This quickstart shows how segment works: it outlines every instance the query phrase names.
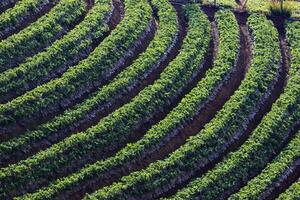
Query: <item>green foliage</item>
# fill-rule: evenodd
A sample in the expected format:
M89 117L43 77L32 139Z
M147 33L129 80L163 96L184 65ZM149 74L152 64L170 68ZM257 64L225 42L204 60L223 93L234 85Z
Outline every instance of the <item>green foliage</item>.
M268 159L280 146L281 142L289 130L300 118L300 86L299 75L295 76L293 72L284 92L277 101L273 104L272 109L263 119L259 125L251 134L247 141L236 151L232 153L214 168L201 177L196 179L183 189L176 194L176 197L188 199L198 195L206 199L214 199L225 191L231 193L235 185L248 179L250 173L260 171L266 166ZM261 17L255 16L251 16L249 20L254 32L256 44L254 50L258 52L254 54L254 60L259 61L264 55L266 60L272 60L274 53L279 51L275 49L277 41L277 35L267 31L274 29L271 24ZM258 199L257 195L259 194L261 188L255 183L255 189L250 191L248 195L238 194L231 197L233 199ZM276 174L273 175L261 181L262 184L268 184ZM259 68L266 67L271 65L260 65L254 61ZM296 148L295 143L291 143L291 148ZM295 154L294 156L300 152L296 151L289 155ZM267 52L262 49L274 49ZM263 24L268 25L263 28L260 26ZM300 63L295 63L298 67ZM260 80L265 80L262 76ZM276 165L276 170L280 170ZM270 40L265 37L268 35ZM297 69L296 66L292 71ZM298 139L294 142L298 143ZM279 57L277 52L276 57ZM259 52L264 52L263 54Z
M156 188L161 188L174 180L184 173L189 173L198 165L205 165L208 161L212 152L220 152L224 150L224 144L227 138L231 138L233 134L244 129L243 123L252 112L256 110L258 99L263 97L267 91L269 86L275 79L280 61L280 55L279 46L276 29L267 20L256 17L253 21L258 20L258 24L255 28L255 38L256 44L254 50L254 60L245 79L239 89L225 105L221 111L217 115L200 133L195 136L190 138L187 143L174 152L164 160L153 163L147 168L138 172L134 172L128 176L122 178L121 181L98 191L94 196L105 199L109 197L115 199L122 199L125 197L131 197L140 198L144 191L152 191ZM264 36L266 30L268 37ZM270 49L272 49L272 53L268 53ZM264 30L264 26L269 28ZM232 51L236 51L235 47ZM259 81L263 79L266 81Z
M146 0L141 0L137 2L132 0L125 0L126 12L125 16L121 23L113 31L90 55L87 59L80 62L79 65L70 69L61 77L39 87L7 104L8 108L14 110L18 106L22 106L20 110L15 110L19 114L26 116L26 110L31 113L38 110L42 107L46 108L55 101L59 101L78 89L85 86L87 78L91 81L97 79L113 64L121 58L126 50L142 33L146 28L151 18L151 8ZM97 129L91 130L88 135L83 133L72 136L65 141L54 145L45 151L42 151L30 158L19 163L0 170L0 194L8 195L14 192L14 190L18 189L23 185L25 188L27 183L31 181L38 183L37 177L46 176L51 170L58 169L72 160L76 157L81 155L97 147L97 145L88 145L87 141L95 134ZM71 153L59 159L64 151ZM83 147L87 149L79 148L81 143L86 143ZM94 144L100 145L100 142L96 140ZM35 173L29 173L30 170ZM19 180L15 178L19 176ZM19 175L25 173L20 177ZM8 179L12 181L7 182ZM103 70L100 70L101 66ZM106 128L110 128L108 125Z
M131 12L129 17L133 19L140 19L141 23L135 20L129 20L128 23L121 23L122 26L111 33L109 37L105 38L103 42L91 53L87 59L83 60L77 65L69 69L60 77L38 87L20 96L5 104L0 105L0 125L5 126L14 124L18 120L37 115L38 112L49 109L50 105L57 104L64 99L68 98L72 94L84 89L100 79L104 79L110 71L112 66L119 60L122 58L128 47L136 41L143 30L145 30L150 20L150 16L146 14L150 13L151 8L147 6L140 11L145 13L145 16L139 16L140 12ZM138 4L135 6L143 6Z
M69 62L74 58L86 53L94 40L98 40L104 36L104 33L108 32L109 28L105 21L104 21L107 17L111 8L109 0L98 0L82 22L73 29L61 39L56 41L48 48L44 51L26 60L26 62L14 68L7 70L0 74L0 95L11 94L9 93L20 94L27 90L28 84L35 86L40 83L40 80L46 77L58 68Z
M213 68L208 71L205 78L182 100L180 104L169 113L167 117L158 124L152 127L142 139L136 143L128 145L117 154L114 158L105 160L102 165L104 169L104 162L117 163L129 163L130 160L137 159L140 155L147 156L147 151L151 152L167 143L177 131L178 127L187 122L203 107L205 102L215 93L218 85L222 84L224 78L230 74L235 67L235 62L238 56L239 38L239 29L233 14L230 12L219 12L217 15L218 26L220 34L219 54ZM121 181L110 186L103 188L88 198L113 199L122 199L129 197L141 198L147 192L161 189L168 184L183 170L182 165L188 171L195 161L185 162L185 156L192 158L194 154L190 152L194 145L184 145L178 153L177 151L164 161L159 161L152 164L147 168L139 172L135 172L127 177L123 177ZM185 9L192 13L198 9L190 6ZM202 27L206 27L204 20L201 20Z
M168 2L169 1L153 0L152 2L154 6L158 8L158 14L160 18L160 28L157 33L155 37L145 52L130 66L124 71L107 86L104 88L110 88L110 90L103 89L98 91L101 93L103 91L111 91L113 94L119 90L120 93L124 93L129 85L134 83L139 77L143 76L151 71L157 61L164 56L164 54L171 45L173 41L177 34L178 29L178 24L176 18L176 12ZM117 164L116 162L114 163L105 161L106 165L105 167L99 167L104 164L97 163L89 166L77 172L66 178L57 180L48 187L40 189L38 192L31 195L27 195L26 198L35 198L39 199L52 198L60 192L60 191L68 189L80 184L80 183L101 174L101 170L107 170ZM110 94L108 93L105 95L110 96ZM126 84L125 80L129 80ZM115 87L119 85L123 87ZM114 164L111 166L109 165Z
M266 168L257 176L247 183L247 185L242 188L239 192L233 195L229 198L230 200L253 199L263 199L261 195L268 189L268 187L278 180L285 170L288 170L291 165L293 165L294 161L300 158L300 131L296 136L288 145L275 159L275 160L268 164Z
M43 6L47 5L56 4L58 0L49 0L51 1L43 0L21 0L23 1L18 1L13 8L8 9L0 15L0 34L2 34L8 30L19 26L21 21L22 21L28 17L36 14L40 11ZM13 2L11 1L7 1L3 0L0 4L6 5L10 2Z
M0 144L0 156L8 156L12 154L16 151L20 151L22 149L29 149L34 143L46 138L50 137L58 132L65 127L72 126L72 124L80 120L95 109L113 101L128 92L128 88L135 87L136 82L141 80L141 77L147 77L147 74L151 73L159 59L165 56L165 54L173 43L177 34L177 30L178 26L175 11L164 1L158 4L155 0L157 7L167 7L168 9L160 11L160 28L153 40L149 45L146 51L140 55L138 59L134 63L119 74L108 84L100 88L81 104L79 104L72 109L67 110L63 114L58 116L46 123L38 127L33 131L29 131L22 135L9 141Z
M33 23L18 33L11 36L4 40L0 42L0 73L8 69L24 59L33 51L34 52L43 48L48 44L57 38L57 35L61 34L72 24L81 16L85 13L85 5L84 0L61 0L49 13L43 16ZM35 9L39 9L37 5L33 4L33 2L45 2L38 0L26 0L20 2L22 8L21 10L25 9L24 12L30 12L31 8L23 5L23 3L27 2L31 2L34 6ZM19 6L15 6L10 10L2 14L5 15L6 13L17 12L21 17L24 13L20 11L13 11ZM9 16L7 18L16 20L15 24L19 23L20 20L16 17ZM10 23L6 26L14 25ZM0 19L2 19L1 15Z
M95 126L89 129L85 132L74 135L64 141L52 146L51 148L13 166L13 165L5 170L7 177L3 176L3 181L8 178L5 182L15 176L19 177L20 173L24 175L33 169L35 178L46 175L38 172L51 171L67 164L73 160L90 154L95 151L100 151L104 149L108 146L117 146L124 142L123 138L133 130L139 122L145 119L156 110L165 107L174 96L178 95L180 91L187 84L195 70L199 70L199 63L203 62L205 52L208 46L209 41L209 37L201 37L204 35L209 35L208 27L202 30L198 29L198 18L192 17L191 24L188 35L184 42L180 55L174 60L170 64L161 74L159 79L153 84L141 91L132 101L102 120ZM34 181L34 177L31 175L24 181ZM35 163L29 168L25 169L26 163ZM22 167L22 171L15 170ZM209 24L206 18L205 18L207 25ZM11 177L9 174L13 174Z

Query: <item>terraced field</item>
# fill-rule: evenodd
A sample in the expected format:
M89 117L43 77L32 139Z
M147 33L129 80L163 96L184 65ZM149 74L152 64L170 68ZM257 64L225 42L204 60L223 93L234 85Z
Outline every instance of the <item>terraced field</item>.
M294 6L291 18L266 14L267 2L249 0L247 8L241 8L243 2L223 0L216 5L212 2L155 0L1 0L0 5L0 199L139 199L201 199L205 200L226 199L235 200L254 199L300 199L300 33L299 2L288 2Z

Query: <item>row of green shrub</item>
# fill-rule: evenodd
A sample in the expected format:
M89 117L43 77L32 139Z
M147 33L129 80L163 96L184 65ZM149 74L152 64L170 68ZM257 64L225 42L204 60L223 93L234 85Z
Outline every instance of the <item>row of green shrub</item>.
M85 11L86 5L84 0L61 0L55 7L50 10L50 12L20 31L19 33L15 34L0 42L0 73L14 66L25 59L29 55L45 47L65 32L71 26L77 21L80 16L84 15ZM24 12L30 13L39 8L39 4L45 3L45 0L26 0L18 2L20 3L14 7L1 15L0 19L4 21L7 17L10 20L16 20L13 24L10 23L6 26L16 26L15 24L21 23L19 18L14 15L20 15L21 18L24 14L25 16ZM9 13L15 13L15 12L19 14L4 16ZM53 0L50 2L54 2ZM16 9L20 7L20 9Z
M86 55L92 50L91 46L92 42L104 37L104 34L108 32L109 28L107 23L110 11L112 6L110 6L111 1L107 0L97 0L83 21L61 39L56 41L46 50L30 58L26 59L26 62L14 68L7 70L3 73L0 74L0 97L1 95L3 100L5 96L9 96L8 100L23 93L27 90L37 86L39 84L43 83L44 80L63 66L73 64L75 60L79 60Z
M195 136L190 137L185 145L183 145L165 159L153 163L147 168L137 172L133 172L128 176L123 177L120 181L101 189L91 196L91 198L110 199L114 199L135 198L140 199L149 197L154 198L174 186L174 184L184 181L193 176L196 169L202 168L218 157L229 148L227 143L231 141L233 137L244 131L251 115L257 111L260 102L278 77L278 71L281 58L277 32L271 23L262 17L256 16L251 16L250 20L255 43L253 48L254 52L253 60L250 68L245 78L239 88L231 98L225 104L212 121L205 125L204 129ZM203 199L216 198L215 194L203 195ZM188 190L192 193L198 187L189 187ZM216 192L221 190L210 189L207 191ZM222 180L228 180L223 178ZM185 192L184 194L190 194Z
M22 173L22 178L26 174L30 174L27 181L37 182L36 178L46 177L45 171L52 171L58 168L62 168L68 165L74 160L83 157L87 157L96 152L103 152L108 151L112 148L115 149L124 144L132 131L156 112L168 106L172 99L177 98L185 86L192 80L194 75L202 69L199 65L204 62L204 56L209 44L209 37L203 37L209 35L209 21L205 18L207 23L202 30L198 30L198 21L194 20L190 20L190 24L194 25L190 27L187 37L184 41L181 51L178 57L170 63L166 69L160 75L160 79L156 80L153 85L149 86L139 93L132 101L103 119L95 126L84 132L74 135L69 138L34 156L18 164L9 166L6 174L11 173L11 170L17 169L22 166L22 172L17 170L13 176L3 177L3 181L11 178L15 179ZM28 163L35 163L29 169L26 164ZM29 173L31 170L33 174Z
M80 62L79 65L69 69L63 76L37 88L7 104L8 107L15 109L14 104L20 106L20 112L25 115L26 109L28 114L33 111L38 111L41 107L46 108L54 101L59 101L67 97L70 93L80 89L86 84L98 79L107 72L111 66L121 58L126 51L140 36L148 26L152 17L151 12L151 7L146 0L125 0L125 6L126 10L124 19L121 22L111 33L90 55L87 59ZM87 133L76 134L44 151L40 152L34 156L26 160L21 161L17 164L11 165L6 168L0 169L0 194L4 197L18 194L24 188L29 186L27 183L31 181L36 185L42 180L41 176L46 176L52 172L58 170L69 163L75 158L79 158L91 148L96 149L97 145L90 146L85 140L96 132L92 129L89 134ZM27 101L27 104L22 103ZM36 104L33 103L35 100Z
M43 0L26 0L24 1L20 1L16 3L14 7L8 9L0 15L0 36L2 36L12 30L14 30L22 24L28 17L32 17L33 15L37 15L39 11L43 9L43 7L48 6L52 6L54 5L59 1L55 0L49 0L51 1ZM2 1L1 2L3 5ZM5 3L8 4L10 3Z
M65 101L72 100L70 96L79 96L97 83L107 79L115 68L113 66L123 57L125 53L144 32L150 23L151 15L151 9L148 5L139 12L130 12L125 21L117 26L117 29L110 34L110 36L105 38L101 43L89 56L89 57L79 62L78 65L68 69L61 77L52 80L20 96L5 104L0 104L0 123L2 127L11 126L20 120L29 118L37 118L41 116L43 112L48 111ZM137 6L143 7L144 3L137 3ZM128 3L133 4L132 2L128 1Z
M177 199L190 199L196 196L207 199L214 199L226 193L228 195L233 193L249 180L255 174L262 170L268 164L268 160L280 146L294 124L299 122L300 114L300 88L299 75L295 75L295 70L299 71L299 61L296 66L292 66L291 76L283 93L278 100L274 103L270 112L266 115L258 126L251 134L244 144L236 151L232 153L228 156L214 168L199 178L193 181L187 186L176 194ZM273 56L278 50L269 47L270 45L277 46L272 44L276 41L277 34L273 34L268 31L273 29L271 23L261 17L255 15L250 17L249 22L251 27L254 27L255 41L260 43L260 46L267 49L269 53L262 51L256 51L261 55L269 55L269 60L273 60ZM259 194L263 191L260 189L265 187L264 185L270 183L276 174L273 170L271 176L260 181L261 184L255 184L245 193L243 191L248 190L248 187L244 190L233 196L229 199L259 199ZM265 39L268 37L272 38L273 42ZM259 56L254 53L254 60ZM261 78L261 83L267 79ZM262 24L268 25L263 27ZM295 157L297 153L295 150ZM255 189L252 189L254 185Z
M141 81L141 77L148 73L151 73L151 71L160 60L168 54L170 48L173 48L174 42L178 41L178 23L175 10L172 7L167 0L162 1L160 0L153 0L152 3L155 8L158 9L159 23L160 28L157 33L153 40L149 45L146 51L130 66L122 72L108 85L103 87L107 88L111 87L112 91L119 89L119 92L124 93L129 86L135 82ZM54 198L62 192L79 186L82 188L82 183L92 177L96 174L86 173L91 170L84 172L82 171L71 176L73 177L67 177L52 184L46 189L42 188L39 192L34 194L24 196L27 198L35 198L50 199ZM99 92L104 91L111 91L109 90L101 90L100 88Z
M236 193L229 198L230 200L239 199L263 199L267 198L269 194L275 190L274 183L278 181L286 170L290 170L292 166L300 157L300 131L296 136L280 154L273 161L269 163L259 175L249 181L246 186L240 189L238 193Z
M51 138L54 134L60 134L61 130L65 129L82 120L88 119L89 114L103 108L107 105L111 105L117 99L125 95L141 81L147 77L160 63L163 60L170 54L170 50L178 40L178 25L175 11L168 6L167 6L165 1L162 1L160 5L157 1L156 6L161 9L165 7L166 10L159 10L160 18L160 28L153 40L149 45L146 51L139 56L133 63L119 74L108 84L100 88L88 98L85 99L83 103L77 105L73 108L66 110L63 114L58 116L46 123L39 126L32 131L27 131L26 133L1 144L0 145L0 152L1 158L8 160L14 157L15 158L16 153L22 151L31 152L31 147L33 144L41 142L43 140Z
M279 179L283 172L289 168L296 160L300 158L300 133L298 133L295 138L288 145L277 157L274 161L269 164L260 174L248 182L246 186L241 189L238 193L232 195L230 199L257 199L266 198L265 193L269 186L270 186ZM276 103L273 108L268 117L272 116L272 112L275 112L276 106L279 107L279 106L283 109L276 111L280 114L284 116L284 114L289 115L294 115L288 113L299 113L300 85L300 38L299 34L300 28L300 22L292 22L287 25L287 32L288 40L291 46L291 59L290 78L288 82L288 86L286 87L285 92ZM275 147L279 144L282 139L287 132L289 132L285 129L290 127L288 126L285 127L284 132L280 132L276 129L271 129L276 133L276 137L273 136L269 138L275 138L278 143ZM279 127L284 124L276 119L275 115L273 113L273 121L269 120L270 121L265 120L262 124L268 122L272 124L276 124L277 123ZM280 105L281 99L285 99L286 103L288 109L281 104ZM300 121L296 117L293 122L296 120ZM295 110L291 110L292 108L296 108ZM299 116L299 114L295 116ZM260 156L259 154L256 155Z

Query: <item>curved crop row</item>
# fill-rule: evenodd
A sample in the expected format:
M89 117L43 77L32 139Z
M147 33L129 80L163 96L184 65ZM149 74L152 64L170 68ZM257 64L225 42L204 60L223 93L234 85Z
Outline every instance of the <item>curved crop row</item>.
M263 119L259 126L254 130L247 141L236 151L232 153L222 162L213 169L199 178L192 182L184 189L177 193L176 197L179 199L189 199L197 196L208 199L214 199L221 195L226 191L227 195L240 188L239 184L243 184L255 174L265 167L270 157L271 157L275 150L279 148L282 141L283 142L295 124L299 123L300 113L300 93L299 64L299 57L293 58L298 60L298 61L291 66L291 76L285 89L284 92L277 101L273 104L272 109ZM257 25L263 21L257 17L252 17L251 24ZM267 34L265 32L268 28L261 30L261 37L265 38ZM231 197L233 199L240 199L239 195ZM257 192L253 191L253 195L255 196ZM262 181L268 182L268 178ZM270 55L274 52L270 50ZM266 42L264 45L267 46ZM299 51L298 49L294 51ZM259 185L254 186L259 187Z
M109 174L115 170L125 165L133 165L139 162L140 157L147 157L147 154L154 151L167 143L177 131L181 125L185 123L196 114L196 112L200 110L204 103L214 91L213 91L223 80L234 68L235 62L238 52L239 33L238 26L231 12L222 12L218 14L220 33L220 55L215 63L215 67L206 74L210 74L194 88L182 101L179 106L174 109L167 117L158 124L151 128L143 138L139 141L137 143L129 144L114 156L102 161L97 162L84 168L68 177L58 180L47 187L40 190L36 193L31 195L27 195L26 198L51 198L53 195L65 190L81 185L81 182L96 178L102 180L106 177L110 177ZM190 24L190 30L200 25L203 28L208 26L207 21L204 16L200 17L198 13L198 8L188 6L186 9L191 17L195 14L194 19L191 23L193 22L196 24ZM230 30L228 33L224 30ZM127 168L123 170L127 170L131 167ZM228 40L229 38L233 40Z
M17 2L14 7L7 10L5 12L0 15L0 38L1 38L6 34L12 31L17 29L25 20L31 16L37 15L37 13L41 11L44 7L48 6L52 7L51 6L55 5L58 1L59 0L23 0L18 2Z
M300 158L300 132L296 134L296 138L292 140L284 150L277 156L275 160L270 163L260 174L250 181L248 182L246 186L242 188L239 192L233 195L229 198L230 200L239 199L264 199L267 197L263 194L274 182L280 178L281 174L291 167L296 160Z
M294 161L300 158L300 132L293 141L289 143L288 147L283 151L280 154L275 160L264 169L262 173L253 179L244 187L236 194L232 195L230 199L259 199L260 195L276 180L277 180L282 173L290 166L292 165ZM290 79L288 85L286 89L286 94L292 88L299 88L300 83L300 75L299 77L300 69L300 38L299 34L300 28L300 23L296 22L288 24L287 28L287 32L288 40L291 46L291 55L292 57L291 62ZM289 97L290 103L290 108L291 112L295 112L291 110L293 105L291 99L296 99L300 97L300 93L299 89L294 92L292 96ZM284 94L281 98L286 98L288 95ZM287 111L282 109L282 114ZM274 121L273 123L279 123ZM282 132L283 135L286 132ZM273 130L277 132L274 128ZM281 139L276 139L279 141ZM281 125L281 123L278 124Z
M46 86L44 85L36 89L46 93L50 91L59 96L47 96L50 100L62 98L71 91L79 88L80 84L83 85L89 80L96 79L105 72L108 73L105 68L109 68L111 64L115 63L121 57L122 57L128 46L132 44L147 27L151 18L151 8L146 0L141 0L137 2L136 0L126 0L125 3L126 12L123 20L117 27L93 52L87 59L79 63L79 65L70 69L59 79L52 81ZM66 140L53 146L49 149L39 153L30 159L23 161L16 165L10 165L8 168L0 169L0 193L4 196L20 192L20 186L26 187L30 185L23 185L24 182L32 180L35 184L39 182L39 180L33 180L37 177L50 175L43 168L59 169L74 159L70 159L87 152L81 149L76 145L84 144L85 139L96 133L96 128L93 129L91 129L90 134L77 134L72 136ZM26 96L29 101L28 108L31 109L30 101L32 97L40 100L38 96ZM18 174L24 172L26 176L15 179ZM97 148L97 145L88 146L90 145L84 145L87 149L92 148ZM9 183L4 180L12 178L15 180ZM30 167L33 171L33 174L29 173ZM58 158L62 155L64 158L60 159ZM48 161L53 164L46 164ZM63 156L64 153L69 155ZM45 100L41 102L45 104ZM44 160L40 164L40 160ZM59 157L54 158L55 155Z
M278 200L299 200L300 196L300 179L291 186L283 193L276 199Z
M49 13L40 18L35 22L31 24L27 27L18 33L11 36L4 40L0 42L0 73L11 67L24 60L26 57L48 45L52 41L56 39L60 35L65 32L66 32L67 28L72 26L78 19L81 16L85 13L85 7L86 5L84 0L61 0Z
M145 52L141 54L137 60L131 65L119 74L108 84L98 89L91 97L86 99L83 103L79 104L73 108L66 110L63 114L58 116L46 123L41 125L32 131L28 131L21 136L0 144L0 160L9 160L14 157L16 152L21 152L23 151L30 152L30 147L34 144L48 138L60 132L65 127L69 127L81 120L87 117L88 114L97 110L101 109L107 105L111 105L114 100L119 96L125 95L128 91L145 78L153 71L155 67L167 57L174 44L178 39L178 24L176 18L176 12L164 0L160 3L155 1L155 6L159 9L160 23L160 28L153 40Z
M102 42L86 59L81 61L78 65L68 69L61 77L46 83L5 104L0 105L0 123L4 129L7 126L13 125L18 121L22 119L28 119L43 115L44 110L50 111L61 104L61 101L67 101L72 95L77 97L83 94L100 82L105 80L114 72L115 68L119 65L118 61L123 57L129 47L136 45L134 43L145 30L148 31L152 29L151 24L153 24L151 20L151 9L147 3L141 2L137 2L136 5L128 0L127 4L131 8L132 12L128 13L125 21L123 20L109 36L105 38ZM145 6L139 11L139 7Z
M147 77L146 73L151 73L155 65L166 56L166 54L178 38L178 24L176 18L176 12L168 2L167 0L163 1L157 0L153 0L152 3L155 8L158 9L159 23L160 28L157 33L154 39L150 44L146 51L127 69L122 72L108 85L99 90L99 94L96 96L103 97L98 100L102 100L104 96L110 96L109 91L110 91L114 94L122 93L126 92L126 88L134 87L131 85L135 83L142 77ZM52 198L57 195L62 191L66 190L79 185L82 187L82 182L87 181L85 180L91 176L80 175L80 179L72 179L72 181L63 181L67 184L59 184L55 185L55 190L53 187L45 193L45 191L43 191L38 194L34 194L35 198ZM74 114L79 112L73 112L73 115L76 118ZM83 113L87 112L82 110ZM95 98L93 99L97 102Z
M253 16L251 22L257 21L257 24L251 23L255 40L254 51L254 58L248 73L239 88L231 98L225 104L222 110L218 112L216 116L212 121L205 125L205 128L196 135L189 138L187 143L174 152L168 158L152 163L147 169L132 173L128 176L122 178L120 181L101 189L88 198L112 199L137 198L149 198L161 194L179 182L179 183L192 177L196 169L203 168L222 155L222 153L227 151L233 137L242 133L250 119L257 110L259 106L258 102L262 100L274 81L277 79L278 73L277 73L281 58L279 48L278 35L271 23L261 17Z
M169 104L172 99L177 97L186 85L201 68L199 66L203 61L204 57L209 41L209 37L203 37L209 35L209 28L204 26L203 30L198 30L197 18L200 15L192 16L190 22L193 26L189 30L187 36L184 40L180 54L175 58L161 74L159 79L139 93L132 101L108 116L104 118L95 126L84 132L74 135L42 152L41 152L30 158L15 165L11 165L2 171L2 176L0 178L0 182L4 184L13 179L23 181L26 175L26 182L35 182L40 181L36 178L46 177L45 171L51 171L55 169L64 167L70 164L79 158L93 156L98 152L104 154L112 148L116 148L124 143L129 136L132 130L156 112ZM8 184L3 187L8 189L14 184ZM34 174L28 173L30 170ZM26 165L31 162L30 166Z
M112 5L110 6L111 1L107 0L96 0L93 7L82 22L61 39L56 41L46 50L26 60L26 62L14 68L8 70L0 74L0 101L6 101L23 93L27 90L31 89L44 82L45 79L48 80L52 77L48 74L54 74L59 71L63 71L62 66L69 66L74 63L74 60L79 60L87 55L92 50L91 46L93 41L103 38L105 33L109 32L108 22L109 18L112 13L111 9Z

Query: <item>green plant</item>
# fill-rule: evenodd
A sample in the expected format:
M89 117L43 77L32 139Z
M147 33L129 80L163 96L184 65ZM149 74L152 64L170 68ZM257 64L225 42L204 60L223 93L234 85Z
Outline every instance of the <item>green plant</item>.
M0 96L4 97L8 96L12 98L20 95L26 91L31 89L40 84L46 82L51 75L57 71L61 66L69 66L75 63L92 50L91 46L93 41L102 39L109 29L106 19L112 6L110 0L96 0L94 5L85 17L84 20L62 38L56 41L44 51L37 54L32 57L26 59L26 61L18 66L7 70L0 74ZM48 26L51 26L53 20L49 17L50 21ZM47 21L43 20L43 25L47 24ZM46 32L50 35L50 29ZM36 26L41 26L39 22ZM49 36L48 40L52 40ZM46 81L40 81L44 79L46 79ZM76 58L74 63L74 58Z
M43 188L31 195L25 196L29 199L33 198L44 199L45 196L54 197L58 193L67 189L71 189L96 177L101 180L101 177L123 164L138 159L142 155L156 147L159 142L168 137L169 131L176 128L179 124L188 118L191 102L195 100L197 95L192 95L191 93L189 102L182 103L182 106L171 113L173 114L147 132L147 134L143 139L136 143L128 145L114 156L108 159L99 161L83 168L77 172L70 175L62 179L59 179L47 187ZM165 89L163 91L158 86L162 84L166 86L165 88L174 87L171 80L183 81L181 76L178 70L185 68L189 69L188 73L190 74L200 62L198 61L192 62L192 69L186 62L189 54L194 58L203 59L205 51L209 41L209 21L203 13L200 16L199 8L195 5L189 12L194 14L189 17L189 31L182 48L181 53L162 73L162 78L158 80L150 87L144 88L143 95L139 95L128 105L143 104L139 106L149 110L147 107L159 108L164 105L163 102L152 106L148 106L149 103L141 101L141 99L158 99L163 98ZM176 15L169 4L167 0L154 0L151 2L159 8L159 15L162 23L161 28L168 30L170 26L170 16L173 16L173 21L171 24L174 24L174 19L176 19ZM133 107L125 106L128 107L126 117L130 112L134 115L138 115L138 113L132 109ZM116 137L120 138L125 133L120 131L120 135L113 137L111 142L114 142ZM149 91L154 90L157 89L155 97L149 94ZM126 113L123 108L115 113ZM185 113L185 119L180 120L181 114ZM203 46L199 49L194 47L197 42L198 46ZM199 23L203 28L199 29ZM174 90L172 96L176 95ZM149 95L145 96L148 90ZM201 43L205 45L198 45ZM192 52L188 50L193 49Z
M102 188L95 193L91 195L91 199L95 198L104 199L122 199L126 198L143 199L144 194L158 195L155 191L164 191L170 188L170 183L183 181L192 176L196 169L204 167L215 157L215 154L222 152L227 149L227 145L236 134L242 132L249 122L249 115L258 110L259 103L278 76L278 67L281 59L278 39L278 35L271 22L260 16L256 16L252 19L253 25L255 42L254 47L254 59L244 80L237 91L210 122L196 135L189 138L186 143L163 160L159 160L151 164L146 168L140 171L134 172L109 186ZM206 188L207 191L216 192L213 194L209 194L203 198L208 197L215 199L219 189L213 190ZM221 67L228 67L227 64ZM192 187L194 190L198 187ZM222 178L225 182L227 179ZM221 186L229 186L225 184ZM233 51L237 50L234 47ZM231 21L226 23L232 23Z
M58 35L62 35L62 33L69 29L69 27L77 21L79 17L85 15L85 4L84 0L61 0L50 10L51 11L16 34L13 35L4 40L0 41L0 73L16 65L20 62L24 61L26 57L30 55L34 52L39 51L58 38ZM39 9L40 5L43 0L24 0L26 1L19 1L21 9L17 9L19 4L7 12L0 15L0 33L2 28L9 27L13 27L20 23L23 15L29 15ZM7 18L11 19L14 16L20 16L15 18L15 21L5 20ZM51 0L50 2L55 2L55 0ZM25 4L26 2L30 5Z
M290 74L291 75L283 94L279 98L273 105L271 111L263 118L261 122L239 149L231 153L221 162L215 167L200 177L192 181L175 195L179 199L189 199L196 196L200 196L204 199L215 199L226 192L228 194L232 194L234 190L247 182L252 175L262 170L268 164L268 160L275 152L281 148L282 142L292 127L299 122L300 114L300 91L299 68L299 42L298 30L293 26L294 33L291 39L293 40L292 47L292 62ZM261 177L256 178L257 182L253 182L251 188L245 188L246 192L242 192L232 196L230 200L237 199L266 199L259 196L266 185L271 184L273 180L280 176L280 172L285 171L281 168L287 168L294 160L298 159L300 154L299 149L299 145L300 139L298 134L297 139L293 140L290 144L287 150L282 153L274 163L269 166L265 172L263 172ZM257 17L250 16L250 24L258 27L264 21ZM264 39L268 30L273 29L271 24L260 30L259 38ZM274 43L276 40L277 35L274 35ZM266 46L270 44L265 41Z

